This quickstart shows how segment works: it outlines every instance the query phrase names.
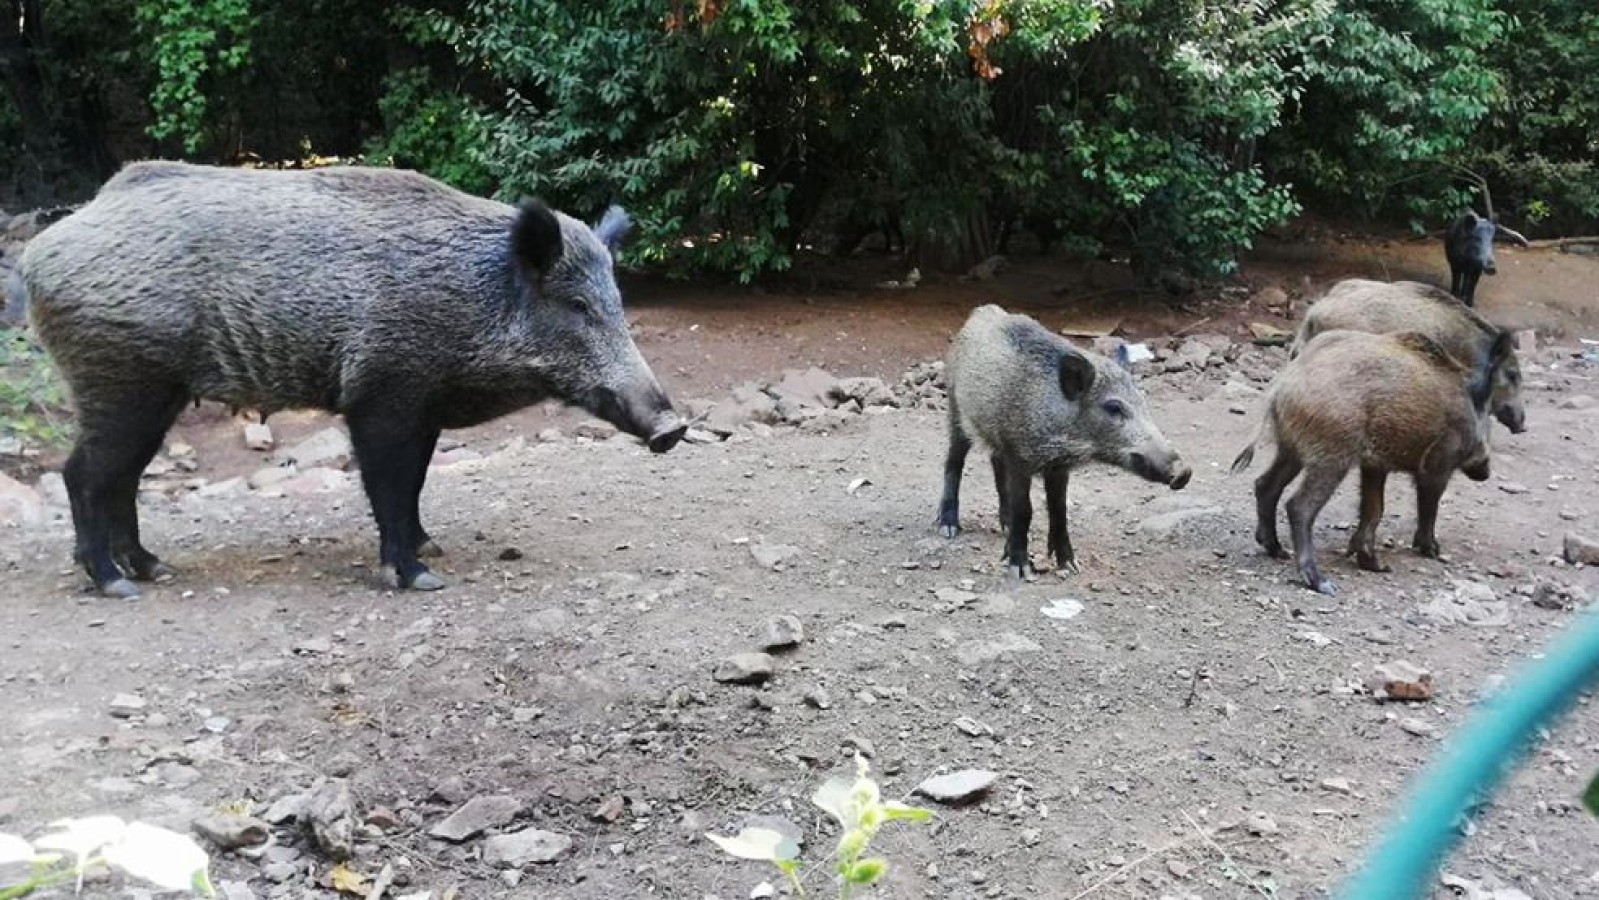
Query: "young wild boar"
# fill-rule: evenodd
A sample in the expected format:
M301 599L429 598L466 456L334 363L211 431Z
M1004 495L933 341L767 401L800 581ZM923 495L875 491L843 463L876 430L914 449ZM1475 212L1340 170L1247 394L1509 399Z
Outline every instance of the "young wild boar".
M1290 356L1317 334L1332 330L1350 330L1381 334L1414 331L1428 336L1452 356L1470 368L1479 364L1505 332L1456 298L1437 287L1416 282L1384 282L1348 278L1336 284L1308 310L1296 336ZM1514 434L1525 432L1525 409L1521 395L1522 377L1518 359L1513 350L1500 366L1494 368L1488 403L1493 415Z
M1192 472L1151 420L1145 398L1124 366L1080 350L1027 316L1008 314L996 305L976 308L954 340L947 362L949 441L938 524L946 538L960 534L958 497L966 456L976 440L990 451L1002 525L1009 531L1005 554L1010 576L1022 577L1029 569L1028 536L1032 514L1030 490L1034 476L1043 474L1049 526L1049 548L1061 570L1078 572L1067 528L1066 493L1070 471L1092 461L1105 462L1179 490L1187 484Z
M140 543L135 500L140 476L184 403L205 398L269 413L290 407L332 410L344 415L379 530L381 564L398 587L431 590L444 584L416 558L430 541L418 517L418 499L440 430L473 425L549 398L579 405L665 453L686 428L630 337L613 271L612 253L629 226L625 213L613 207L593 229L534 200L518 208L466 195L412 172L363 168L249 172L153 161L129 166L107 183L91 203L31 241L21 261L23 296L32 324L71 388L81 433L64 470L76 534L76 557L102 594L132 597L135 580L154 580L170 571Z
M1351 467L1360 466L1360 516L1348 549L1363 570L1387 571L1376 556L1376 529L1382 518L1385 480L1389 472L1411 473L1417 490L1418 514L1413 546L1426 557L1439 556L1435 530L1439 501L1456 469L1479 482L1489 477L1487 401L1495 369L1504 366L1511 350L1509 334L1501 334L1476 366L1466 367L1428 336L1413 332L1379 335L1350 331L1327 331L1310 340L1278 376L1268 394L1266 412L1253 441L1235 459L1231 471L1240 473L1252 462L1255 446L1267 431L1274 433L1279 450L1269 469L1256 480L1257 542L1273 557L1286 558L1276 527L1276 506L1286 486L1303 471L1305 477L1286 508L1298 566L1308 587L1331 596L1337 589L1317 568L1312 536L1315 519Z
M1524 236L1488 218L1479 217L1474 211L1468 211L1453 223L1446 232L1444 240L1446 257L1451 271L1451 293L1468 306L1474 306L1476 286L1482 274L1493 275L1497 272L1493 244L1497 238L1503 237L1524 247L1531 245Z

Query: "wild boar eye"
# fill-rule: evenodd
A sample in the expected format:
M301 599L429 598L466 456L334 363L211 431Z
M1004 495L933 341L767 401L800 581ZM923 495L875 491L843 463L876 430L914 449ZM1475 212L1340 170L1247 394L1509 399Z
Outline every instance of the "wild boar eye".
M1102 403L1102 409L1109 415L1116 418L1125 418L1128 413L1127 407L1120 399L1114 398L1109 398Z
M566 302L571 310L577 313L587 315L590 311L589 305L582 297L573 297Z

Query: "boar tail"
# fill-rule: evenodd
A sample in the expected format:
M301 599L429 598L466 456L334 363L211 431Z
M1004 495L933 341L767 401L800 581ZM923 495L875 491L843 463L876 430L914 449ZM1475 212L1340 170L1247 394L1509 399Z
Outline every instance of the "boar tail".
M25 321L28 297L20 269L15 267L10 273L5 286L5 306L0 312L0 320L14 327L21 327Z
M1269 410L1262 415L1254 433L1249 442L1237 456L1232 463L1229 470L1230 474L1238 474L1246 470L1253 462L1256 447L1266 435L1269 424Z

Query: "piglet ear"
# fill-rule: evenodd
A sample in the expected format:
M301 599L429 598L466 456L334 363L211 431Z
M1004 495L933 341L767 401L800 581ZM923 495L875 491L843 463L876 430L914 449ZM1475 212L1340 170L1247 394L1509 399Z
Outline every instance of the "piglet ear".
M1061 391L1068 400L1076 401L1088 391L1095 379L1095 370L1092 362L1081 353L1075 350L1067 350L1060 358L1058 375Z
M614 205L607 209L600 220L594 227L595 234L613 255L622 241L631 230L633 224L629 216L622 207Z
M1512 355L1514 348L1513 335L1508 331L1500 331L1495 336L1489 350L1488 359L1490 367L1497 365Z
M560 223L555 213L541 200L533 199L522 202L511 230L511 247L518 265L524 275L534 280L548 273L559 260L563 251L563 239Z

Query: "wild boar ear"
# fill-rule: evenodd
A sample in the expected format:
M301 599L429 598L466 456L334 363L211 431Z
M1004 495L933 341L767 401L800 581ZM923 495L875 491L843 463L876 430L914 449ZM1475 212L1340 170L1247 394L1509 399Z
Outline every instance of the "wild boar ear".
M1113 356L1115 362L1122 368L1130 371L1132 367L1130 352L1127 345L1124 342L1116 346Z
M1092 362L1081 353L1074 350L1067 350L1061 355L1058 373L1060 387L1063 394L1068 400L1076 401L1089 390L1095 380L1095 370Z
M1514 348L1513 337L1509 331L1500 331L1495 336L1489 350L1488 359L1490 368L1496 367L1511 356Z
M612 254L616 252L621 242L631 230L633 222L626 212L621 206L612 205L605 212L593 229L596 235Z
M522 202L511 230L511 245L514 257L525 275L535 279L549 272L562 256L563 240L560 223L554 212L542 200L532 199Z

